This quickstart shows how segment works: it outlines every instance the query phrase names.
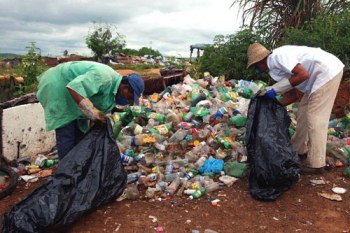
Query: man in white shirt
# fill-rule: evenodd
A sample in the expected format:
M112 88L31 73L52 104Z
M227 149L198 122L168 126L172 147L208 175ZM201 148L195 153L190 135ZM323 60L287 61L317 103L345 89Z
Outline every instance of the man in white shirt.
M319 48L315 48L303 46L283 46L271 51L267 49L259 43L253 43L249 47L247 52L248 60L247 68L253 66L260 72L268 72L272 79L277 82L273 85L267 88L260 94L268 98L272 98L290 91L295 88L304 93L303 97L298 105L297 124L295 138L293 145L299 155L307 155L302 164L301 173L307 173L318 174L323 172L326 164L326 149L328 124L332 108L339 86L342 77L344 65L337 57ZM297 95L293 98L282 98L281 104L286 105L297 101Z

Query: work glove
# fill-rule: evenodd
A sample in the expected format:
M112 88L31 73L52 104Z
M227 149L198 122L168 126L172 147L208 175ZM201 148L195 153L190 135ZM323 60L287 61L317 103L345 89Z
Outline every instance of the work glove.
M294 89L293 88L288 79L282 79L282 80L278 82L271 86L265 88L265 90L260 93L259 96L264 96L268 98L273 99L278 95L282 94L292 89Z
M96 122L100 124L105 124L106 122L106 116L100 111L96 108L95 108L93 104L88 98L84 98L84 99L80 101L78 106L81 111L86 115L86 117L92 121Z

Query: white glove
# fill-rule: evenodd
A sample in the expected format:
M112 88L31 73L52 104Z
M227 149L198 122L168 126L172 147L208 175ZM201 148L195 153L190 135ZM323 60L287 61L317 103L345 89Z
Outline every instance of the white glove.
M293 89L293 88L288 79L282 79L282 80L278 82L271 86L278 95L282 94L292 89Z

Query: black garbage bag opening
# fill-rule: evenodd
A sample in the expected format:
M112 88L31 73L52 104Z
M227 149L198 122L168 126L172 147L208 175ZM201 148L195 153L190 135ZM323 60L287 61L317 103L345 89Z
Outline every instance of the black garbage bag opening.
M255 96L250 102L248 112L246 130L247 147L248 161L251 168L249 178L249 190L252 196L258 200L273 201L289 188L299 177L299 159L291 144L291 139L288 130L291 120L285 108L279 102L263 97Z
M67 228L80 217L106 203L114 200L121 195L125 188L127 175L122 165L119 149L113 137L111 124L109 123L105 126L101 127L97 125L91 129L77 145L60 161L55 174L44 184L35 190L23 200L17 204L4 216L2 232L57 232Z

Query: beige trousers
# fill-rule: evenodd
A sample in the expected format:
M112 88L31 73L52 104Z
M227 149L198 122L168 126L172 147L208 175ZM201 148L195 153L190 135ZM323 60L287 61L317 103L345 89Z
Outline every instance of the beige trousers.
M310 96L304 95L298 105L297 118L297 123L294 144L293 142L294 148L298 154L303 154L307 153L307 158L305 162L305 165L312 168L318 168L326 166L326 155L327 135L329 119L343 73L343 70L337 75L321 87Z

